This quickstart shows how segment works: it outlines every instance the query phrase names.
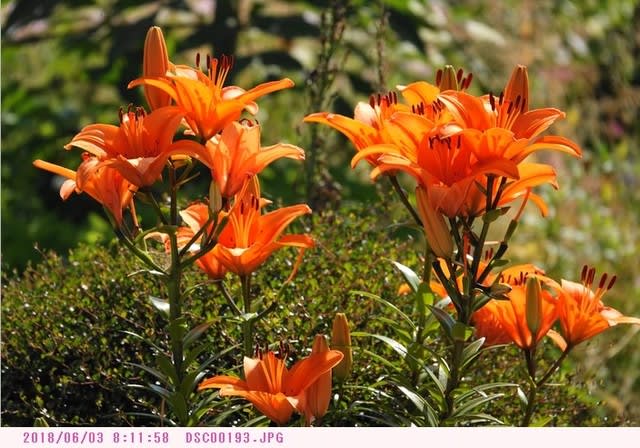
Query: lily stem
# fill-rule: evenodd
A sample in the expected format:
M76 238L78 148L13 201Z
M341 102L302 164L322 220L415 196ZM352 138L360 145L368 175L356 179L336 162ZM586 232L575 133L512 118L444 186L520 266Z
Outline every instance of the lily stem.
M555 373L571 350L571 347L567 347L561 355L548 369L538 381L535 380L535 361L533 351L525 351L525 357L527 361L527 365L529 374L530 384L529 390L527 396L527 406L520 426L525 427L529 426L535 409L535 402L538 390L543 387L553 373Z
M422 222L420 217L409 201L404 191L400 185L395 175L390 175L388 177L395 191L403 204L412 216L414 220L418 226L422 227Z
M243 299L244 314L242 323L243 337L243 344L244 356L251 357L253 350L253 331L254 319L250 317L251 311L250 278L250 274L248 275L242 275L241 278L242 295Z

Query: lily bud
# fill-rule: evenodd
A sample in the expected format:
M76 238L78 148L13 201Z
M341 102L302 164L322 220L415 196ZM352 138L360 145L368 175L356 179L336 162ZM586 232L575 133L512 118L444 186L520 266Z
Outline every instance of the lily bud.
M533 342L534 340L535 342L537 333L542 324L542 308L543 304L542 291L540 281L536 276L528 276L526 282L526 317L527 325L531 333Z
M170 65L167 48L162 31L159 27L153 26L148 31L145 40L143 58L143 78L150 78L159 77L165 75ZM151 110L170 105L171 99L169 95L158 88L145 85L144 92L146 100Z
M457 74L453 66L449 65L445 65L444 69L440 72L440 76L438 76L437 82L438 86L441 91L450 90L458 90L458 85Z
M322 418L327 412L331 398L332 380L332 371L329 370L323 374L313 383L308 387L305 393L305 415L307 426L314 420ZM315 336L312 348L311 355L320 354L329 351L329 346L326 338L322 333Z
M350 374L353 362L351 340L349 325L345 313L337 313L334 319L332 329L332 341L333 349L342 352L344 356L341 362L333 368L333 372L337 380L341 382L345 381Z
M219 187L215 180L210 181L209 194L209 209L212 215L216 215L223 208L221 192Z
M508 101L515 102L518 97L521 99L518 101L521 108L521 113L527 112L529 104L528 103L528 97L529 87L527 67L523 65L517 65L514 69L504 91L504 98Z
M449 228L446 223L442 214L433 208L428 199L427 194L425 189L421 187L417 187L416 192L416 197L418 205L418 209L424 228L426 238L430 248L438 258L450 259L453 252L453 243Z

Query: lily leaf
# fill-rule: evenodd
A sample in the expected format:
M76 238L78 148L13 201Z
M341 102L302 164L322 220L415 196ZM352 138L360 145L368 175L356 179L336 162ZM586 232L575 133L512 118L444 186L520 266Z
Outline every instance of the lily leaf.
M421 282L419 276L412 270L408 267L402 264L392 260L392 262L396 268L400 271L404 278L411 288L414 293L418 291Z

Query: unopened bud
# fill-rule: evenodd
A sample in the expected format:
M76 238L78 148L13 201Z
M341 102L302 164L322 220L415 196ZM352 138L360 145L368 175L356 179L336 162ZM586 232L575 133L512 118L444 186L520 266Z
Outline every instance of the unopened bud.
M458 90L458 85L457 74L453 66L449 65L445 65L440 78L438 81L438 86L441 91L450 90Z
M222 198L219 186L215 180L210 181L209 194L209 209L212 215L217 215L222 208L223 204L222 203Z
M333 373L338 381L342 382L346 380L350 374L353 362L352 353L351 338L349 326L345 313L337 313L334 319L332 329L332 343L333 349L342 352L344 356L342 360L337 366L333 368Z
M153 26L148 31L145 40L143 58L143 78L151 78L164 76L169 68L169 61L167 48L162 31L159 27ZM170 105L171 99L169 95L161 90L155 87L144 85L144 91L145 97L151 110Z
M528 111L528 93L529 87L527 67L523 65L517 65L514 69L508 82L504 92L504 98L508 101L510 101L518 105L515 107L521 107L521 113Z
M426 190L421 187L417 187L416 192L416 197L418 205L418 209L424 228L426 238L430 248L437 257L446 259L450 259L453 252L453 242L449 228L443 217L442 213L438 212L430 203L428 199Z
M540 281L536 276L531 275L527 277L526 284L526 317L527 325L531 333L534 342L536 339L536 335L542 324L542 293Z
M315 419L319 419L325 415L328 409L331 398L332 380L332 371L330 370L323 374L313 383L306 389L305 408L305 414L307 426ZM329 351L329 346L326 338L322 333L315 336L311 352L311 356Z

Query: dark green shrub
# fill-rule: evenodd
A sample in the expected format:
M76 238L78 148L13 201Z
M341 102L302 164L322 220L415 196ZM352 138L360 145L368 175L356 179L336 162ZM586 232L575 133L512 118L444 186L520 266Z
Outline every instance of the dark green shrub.
M158 421L131 414L160 408L157 398L124 385L148 382L150 377L125 362L154 364L154 350L126 331L135 332L165 346L164 317L150 304L149 296L163 296L158 283L147 274L134 274L141 266L116 243L106 246L80 246L65 257L50 253L38 265L30 267L21 275L4 274L2 294L2 415L4 426L32 425L37 417L43 417L51 425L155 425ZM289 342L296 357L305 353L316 333L329 333L335 311L347 312L353 329L388 335L389 315L375 302L350 294L350 290L364 290L386 297L408 314L412 311L408 301L394 296L401 279L388 260L396 259L417 269L418 263L410 235L387 222L391 212L378 206L330 211L313 219L313 233L318 243L317 248L308 252L294 282L285 289L276 311L259 325L256 334L261 343ZM411 411L411 405L394 390L384 390L390 397L375 396L362 388L375 384L385 373L385 367L364 355L366 348L394 362L398 357L382 343L359 337L355 344L355 369L344 397L345 403L357 403L326 419L325 424L350 426L359 425L402 424L402 420L375 420L365 411L374 410L394 416ZM188 271L186 285L202 284L186 299L190 325L212 319L216 321L206 333L220 351L240 341L240 330L224 316L230 315L217 291L200 272L195 269ZM539 410L543 416L546 409L557 410L550 424L602 424L604 417L573 377L577 389L561 387L550 390ZM516 350L494 350L482 358L469 383L479 384L488 379L524 383ZM268 305L290 272L294 258L291 252L279 251L253 279L253 295ZM513 387L497 405L496 414L505 415L504 409L516 414L520 411ZM237 350L211 367L211 374L219 373L240 364ZM569 369L562 373L561 383L571 374ZM574 403L570 410L566 403Z

